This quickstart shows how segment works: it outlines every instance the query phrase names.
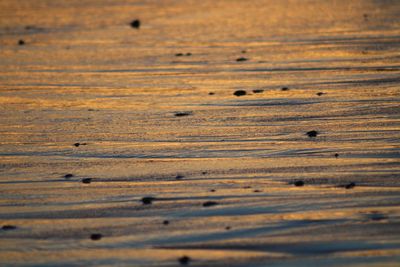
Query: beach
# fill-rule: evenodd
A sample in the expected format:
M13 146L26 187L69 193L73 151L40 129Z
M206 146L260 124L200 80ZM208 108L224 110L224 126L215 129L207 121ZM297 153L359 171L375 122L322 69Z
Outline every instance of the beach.
M157 1L59 0L55 1L1 0L0 5L0 205L0 266L347 266L400 266L400 1L319 1L315 0L251 1L173 0Z

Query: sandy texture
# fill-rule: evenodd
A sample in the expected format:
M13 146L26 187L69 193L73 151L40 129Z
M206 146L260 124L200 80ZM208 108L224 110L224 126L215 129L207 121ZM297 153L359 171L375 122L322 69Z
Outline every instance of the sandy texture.
M177 266L183 264L200 266L399 266L400 252L400 1L253 1L204 0L200 1L42 0L1 0L0 9L0 228L0 266ZM139 30L129 25L134 18L142 21ZM142 205L142 197L154 197L152 204ZM247 95L235 96L237 90L245 90ZM309 137L306 132L317 131L317 137ZM303 181L305 186L294 186L295 181Z

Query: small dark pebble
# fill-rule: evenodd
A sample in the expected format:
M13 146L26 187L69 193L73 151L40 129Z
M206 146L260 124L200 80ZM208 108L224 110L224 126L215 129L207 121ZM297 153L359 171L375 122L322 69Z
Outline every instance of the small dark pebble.
M260 190L253 190L254 193L259 193L263 191Z
M246 53L247 51L246 50L242 50L241 53Z
M18 45L23 46L21 45L25 45L25 41L21 39L21 40L18 41Z
M225 229L226 230L230 230L232 228L230 226L226 226Z
M338 158L340 156L338 155L340 154L336 153L334 154L335 158Z
M65 173L64 178L68 179L74 177L74 175L72 174L66 174Z
M290 89L287 87L283 87L282 86L281 91L288 91Z
M168 225L169 223L169 221L168 220L164 220L163 223L163 225Z
M189 52L190 53L186 53L186 56L191 56L193 54Z
M156 199L153 197L143 197L142 200L141 200L144 205L148 205L153 203L152 202Z
M265 91L261 89L256 89L252 91L254 92L252 93L261 93Z
M187 256L182 256L182 257L178 259L178 260L181 265L185 265L190 264L188 263L192 260Z
M356 184L353 182L350 183L344 186L346 190L347 189L351 189L354 188Z
M216 93L212 92L207 93L210 95L214 95Z
M246 95L246 91L242 90L238 90L234 92L234 95L240 97L238 96L242 96Z
M183 175L182 175L178 175L174 178L178 180L185 178L184 177Z
M207 173L208 172L204 171L203 170L202 175L206 175Z
M388 216L384 214L377 212L371 212L373 213L368 215L370 216L368 216L370 220L377 221L385 220L388 219Z
M250 186L245 186L242 188L246 189L250 189L252 187Z
M174 55L178 57L183 56L183 53L178 53Z
M2 228L2 230L8 231L9 230L13 230L17 229L17 227L13 225L3 225Z
M325 93L322 92L319 92L315 95L321 96Z
M215 192L216 190L215 189L211 189L210 192Z
M203 207L209 207L213 206L218 205L218 203L213 201L208 201L203 203Z
M78 147L82 145L87 145L87 143L75 143L74 146L77 147Z
M180 117L187 116L191 115L191 112L176 112L175 115L176 117Z
M307 136L311 138L312 137L316 137L318 134L318 132L314 130L310 131L309 131L305 134L309 135Z
M91 234L90 238L92 238L90 239L96 241L101 239L102 238L102 234L96 233L95 234Z
M132 28L134 28L139 29L139 28L141 24L140 20L136 19L137 20L133 20L130 24Z
M296 181L294 183L295 186L304 186L304 181L300 180Z
M238 58L237 57L236 61L239 62L247 61L249 59L242 57Z
M80 181L82 181L82 183L86 184L90 184L92 180L92 178L84 178Z

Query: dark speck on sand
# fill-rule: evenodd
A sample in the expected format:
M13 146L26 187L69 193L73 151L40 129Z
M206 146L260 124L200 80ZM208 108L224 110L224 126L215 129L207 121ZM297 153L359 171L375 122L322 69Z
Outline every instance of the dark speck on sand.
M177 112L174 114L177 118L178 117L188 116L192 114L191 112Z
M238 90L234 92L234 95L240 97L238 96L242 96L246 95L246 91L242 90Z
M185 178L184 177L183 175L182 175L178 175L174 178L178 180Z
M214 95L216 93L212 92L207 93L210 95Z
M344 186L346 190L347 189L351 189L354 188L356 184L353 182L350 183Z
M265 91L261 89L260 89L255 89L254 88L253 93L261 93Z
M213 201L208 201L203 203L203 207L209 207L213 206L218 205L218 203Z
M181 265L185 265L190 264L188 263L192 260L187 256L182 256L182 257L178 259L178 260Z
M232 228L230 226L226 226L225 228L226 230L230 230Z
M284 91L288 91L290 89L287 87L282 87L281 90Z
M311 131L309 131L305 134L309 135L307 136L311 138L313 137L317 137L318 133L317 131L313 130Z
M140 20L136 19L137 20L133 20L130 24L132 28L134 28L139 29L141 24Z
M143 197L142 200L141 200L144 205L148 205L153 203L152 202L156 199L153 197Z
M334 154L335 158L338 158L340 156L338 155L340 154L336 153Z
M304 186L304 181L300 180L298 180L293 183L295 186Z
M87 143L75 143L74 146L77 147L78 147L82 145L87 145Z
M74 177L74 175L72 174L66 174L65 173L64 178L68 179Z
M23 46L21 45L25 45L25 41L21 39L21 40L18 41L18 45Z
M82 183L86 184L90 184L92 180L92 178L84 178L80 181L82 181Z
M242 57L238 58L237 57L236 61L239 62L247 61L249 59Z
M321 96L326 93L320 92L317 93L318 96Z
M183 53L178 53L174 55L178 57L180 56L183 56Z
M91 234L90 238L92 238L90 239L96 241L101 239L102 238L102 234L96 233L92 234Z
M3 225L2 228L2 230L8 231L9 230L13 230L17 229L17 227L13 225Z
M168 225L169 223L169 221L168 220L164 220L163 223L163 225Z

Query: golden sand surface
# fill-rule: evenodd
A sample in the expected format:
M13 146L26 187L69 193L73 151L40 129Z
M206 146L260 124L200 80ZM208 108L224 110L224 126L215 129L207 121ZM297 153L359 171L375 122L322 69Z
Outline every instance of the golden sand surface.
M400 1L368 0L359 1L277 0L264 1L208 0L125 1L121 0L0 0L0 266L303 266L400 266ZM129 25L135 18L140 20L140 28L134 28ZM149 204L142 204L143 197L152 197ZM317 137L308 137L308 131L317 131ZM244 90L247 95L235 96L237 90ZM305 182L303 186L294 186L299 181Z

